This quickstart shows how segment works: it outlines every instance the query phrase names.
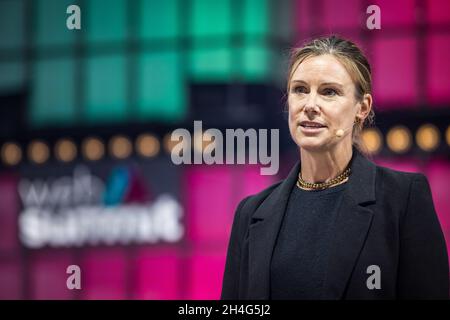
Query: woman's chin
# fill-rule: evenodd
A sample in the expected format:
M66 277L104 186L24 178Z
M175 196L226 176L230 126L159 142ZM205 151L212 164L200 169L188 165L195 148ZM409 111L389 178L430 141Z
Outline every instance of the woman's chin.
M297 140L298 142L298 146L302 149L306 150L307 151L316 152L325 150L327 145L324 139L321 139L317 137L302 137Z

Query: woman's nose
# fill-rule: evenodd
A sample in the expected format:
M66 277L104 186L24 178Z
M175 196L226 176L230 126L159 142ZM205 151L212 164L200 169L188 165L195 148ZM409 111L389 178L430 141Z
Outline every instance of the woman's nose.
M305 112L309 113L314 112L319 112L319 108L317 104L317 95L313 93L310 93L308 96L307 100L306 100L304 108L305 108Z

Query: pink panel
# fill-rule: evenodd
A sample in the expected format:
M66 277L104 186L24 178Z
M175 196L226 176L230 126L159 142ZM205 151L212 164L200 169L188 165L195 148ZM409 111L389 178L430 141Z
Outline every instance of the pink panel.
M0 178L0 251L17 251L19 246L17 232L17 219L19 211L19 200L17 188L17 179L11 175L2 175Z
M438 217L445 237L448 250L450 253L450 201L449 192L450 170L450 164L448 161L440 160L434 160L427 165L426 173L430 184L433 197L433 200ZM449 257L449 263L450 261L450 255Z
M446 35L435 35L429 37L427 46L428 50L427 87L428 96L430 103L440 106L446 106L450 100L450 36Z
M191 271L190 282L190 291L189 296L185 299L202 300L216 300L220 298L226 256L221 253L210 253L197 251L191 258L190 273Z
M332 0L323 0L321 5L322 11L322 15L320 18L320 22L323 28L328 32L337 32L343 28L360 28L361 25L365 25L366 11L362 4L360 0L349 0L344 2Z
M232 183L231 166L197 166L188 168L186 176L184 189L186 193L184 197L187 202L187 216L188 220L187 229L187 233L189 238L197 242L222 242L226 241L228 237L234 210L233 203L236 196L235 192L239 182Z
M427 16L427 20L432 23L449 23L450 21L450 2L447 0L427 0L427 6L426 10Z
M169 248L167 249L149 249L141 250L137 257L135 269L136 273L135 295L135 299L157 300L171 300L180 299L180 281L186 281L186 278L181 279L181 261L179 257L179 253L174 249Z
M259 165L248 165L244 166L201 166L188 168L185 184L187 184L184 189L187 193L184 197L187 203L188 228L187 232L189 239L193 240L198 243L214 243L218 245L222 245L227 243L235 210L238 204L245 196L259 192L274 182L274 176L264 176L260 175L260 169Z
M0 264L0 300L8 299L12 299L16 300L18 299L22 299L22 292L21 269L19 260L13 261L8 261L2 260Z
M409 160L405 159L385 158L377 157L379 158L374 159L375 163L380 166L386 167L395 170L405 172L421 172L420 166L413 159Z
M372 4L380 6L381 16L381 30L383 30L383 27L390 26L409 26L413 27L416 21L416 0L375 0L370 2L366 5ZM366 9L363 10L366 12ZM414 31L413 29L410 31Z
M126 296L127 278L126 280L127 263L125 253L125 249L103 249L88 249L85 255L81 266L82 280L82 299L124 299L129 298Z
M374 78L374 100L375 108L379 110L384 109L388 106L394 108L409 108L416 103L416 83L417 79L416 66L416 41L412 38L402 38L398 39L379 39L374 42L373 74Z
M277 181L278 180L277 176L263 175L260 174L260 166L247 166L246 171L245 169L243 178L238 180L243 181L243 185L244 187L242 192L239 196L239 200L249 195L255 194L261 191Z
M309 32L313 25L313 17L311 13L312 8L313 4L311 0L297 0L295 4L295 8L294 21L297 31L298 29L302 34L303 37L305 32Z
M76 264L71 254L67 252L57 251L53 252L49 251L34 252L30 257L32 262L30 279L31 297L33 299L73 299L75 294L74 290L68 290L66 283L67 279L70 275L66 273L67 268L69 265Z
M450 201L449 192L450 170L450 164L448 161L440 160L435 160L430 162L426 169L426 173L430 183L432 191L434 204L442 226L444 229L449 230L450 228Z

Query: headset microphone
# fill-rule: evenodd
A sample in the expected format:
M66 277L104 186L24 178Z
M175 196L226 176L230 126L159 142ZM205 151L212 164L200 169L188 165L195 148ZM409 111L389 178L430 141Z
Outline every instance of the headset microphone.
M344 136L344 133L350 129L354 128L352 127L354 126L344 129L338 129L335 134L336 136L336 137L340 138Z
M350 127L349 127L345 129L338 129L335 134L336 136L336 137L340 138L344 136L344 133L348 130L353 128L353 126L352 126ZM354 122L354 124L359 124L361 120L357 117Z

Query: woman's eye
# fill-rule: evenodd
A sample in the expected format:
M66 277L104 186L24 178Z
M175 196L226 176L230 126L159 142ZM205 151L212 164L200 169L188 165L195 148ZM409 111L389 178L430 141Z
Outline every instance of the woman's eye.
M338 94L336 90L331 88L328 88L323 90L323 94L327 96L334 96Z
M294 87L293 90L294 93L306 93L307 91L305 87L303 86L296 86L298 87Z

